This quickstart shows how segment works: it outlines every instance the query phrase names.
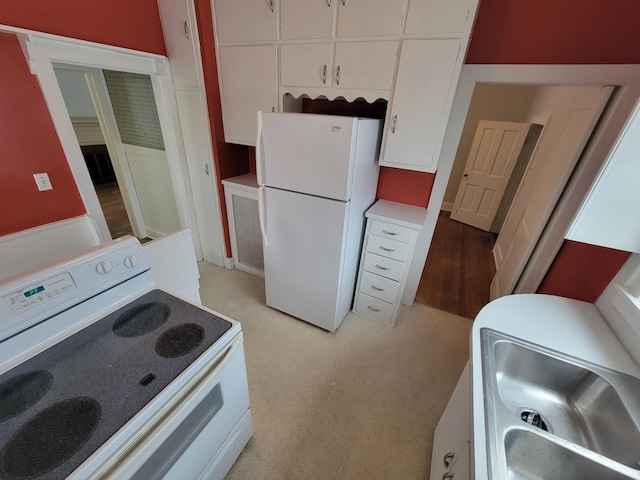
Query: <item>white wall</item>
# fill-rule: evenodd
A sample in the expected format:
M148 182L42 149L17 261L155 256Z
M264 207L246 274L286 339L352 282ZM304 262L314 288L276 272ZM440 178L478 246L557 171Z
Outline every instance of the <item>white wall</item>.
M55 73L67 107L70 117L96 117L97 115L83 72L70 70L66 70L61 68L55 68Z

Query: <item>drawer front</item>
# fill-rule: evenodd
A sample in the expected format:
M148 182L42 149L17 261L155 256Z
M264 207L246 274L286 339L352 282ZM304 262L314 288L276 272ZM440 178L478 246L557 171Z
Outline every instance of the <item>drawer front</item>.
M376 220L372 220L371 223L370 233L394 240L410 244L414 237L416 231L410 228L404 227L389 223Z
M378 255L366 251L363 263L363 270L397 281L401 280L404 271L405 263L394 260Z
M407 244L374 235L368 235L366 251L389 258L403 262L407 259L409 250L409 245Z
M397 295L399 286L399 282L392 280L367 272L362 272L360 287L360 292L385 301L391 303L395 302Z
M392 324L392 320L394 305L388 303L381 300L362 293L358 293L355 304L355 311L363 315L387 324Z

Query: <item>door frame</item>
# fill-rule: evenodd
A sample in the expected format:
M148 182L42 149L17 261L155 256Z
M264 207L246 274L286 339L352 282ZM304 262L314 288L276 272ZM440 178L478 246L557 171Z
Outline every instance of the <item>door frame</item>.
M409 271L403 301L410 305L415 297L431 242L460 139L475 87L477 83L511 83L527 85L613 85L618 87L613 94L608 106L603 114L583 155L579 165L556 207L514 291L518 293L531 293L535 292L559 250L575 215L600 169L640 96L640 65L464 65L452 107L439 159L437 171L427 210L427 215L417 243L414 259Z
M159 55L112 46L103 45L11 27L1 26L1 30L16 34L24 51L32 73L37 77L61 144L88 216L94 224L101 244L111 240L105 218L82 155L54 70L54 64L66 64L92 68L117 70L148 75L151 79L168 161L181 227L190 227L192 239L197 258L202 258L202 250L190 185L185 153L179 140L181 136L176 102L168 58Z

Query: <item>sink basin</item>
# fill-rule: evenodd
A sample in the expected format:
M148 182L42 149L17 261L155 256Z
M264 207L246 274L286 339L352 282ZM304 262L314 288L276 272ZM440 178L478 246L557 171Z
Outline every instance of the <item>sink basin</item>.
M525 430L514 429L507 432L505 439L505 447L508 475L508 480L527 480L550 479L577 480L593 479L604 480L626 480L630 477L621 473L610 467L603 465L564 447Z
M481 329L481 335L487 431L491 468L497 470L495 477L515 479L556 478L640 478L640 380L631 376L582 361L488 329ZM575 472L598 471L601 467L603 473L582 475ZM572 465L560 474L556 469L562 465Z

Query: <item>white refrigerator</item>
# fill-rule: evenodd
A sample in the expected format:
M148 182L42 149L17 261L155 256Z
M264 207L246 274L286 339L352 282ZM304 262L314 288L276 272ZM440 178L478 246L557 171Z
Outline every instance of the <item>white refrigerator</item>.
M332 332L338 328L352 305L364 225L364 213L375 200L379 169L378 158L381 124L379 120L340 116L294 113L259 113L256 155L256 172L259 185L259 208L263 238L266 305Z

